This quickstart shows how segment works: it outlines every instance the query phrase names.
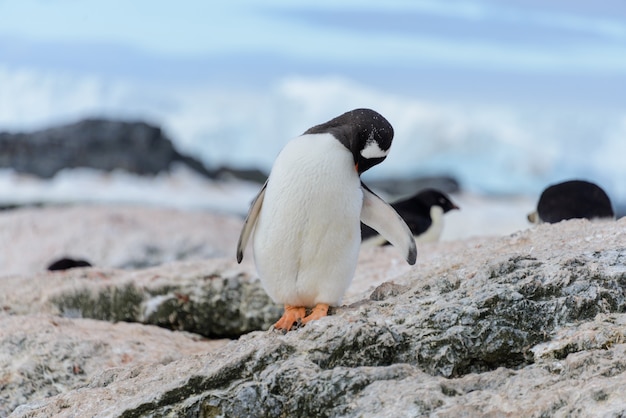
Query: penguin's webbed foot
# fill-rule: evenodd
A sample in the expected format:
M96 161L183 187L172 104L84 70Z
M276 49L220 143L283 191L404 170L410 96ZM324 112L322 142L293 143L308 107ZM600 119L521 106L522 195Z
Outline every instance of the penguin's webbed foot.
M319 319L328 315L329 306L328 304L318 303L312 310L310 314L302 319L302 324L305 324L313 320L315 320Z
M288 331L292 328L295 323L302 321L305 316L306 312L305 307L300 307L285 305L285 310L283 315L274 325L274 329Z

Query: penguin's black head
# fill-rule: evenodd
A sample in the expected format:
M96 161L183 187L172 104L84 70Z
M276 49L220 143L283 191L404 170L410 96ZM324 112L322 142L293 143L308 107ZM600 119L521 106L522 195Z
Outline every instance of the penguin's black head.
M448 212L455 209L459 209L459 207L453 203L447 195L435 189L425 189L414 196L414 199L418 200L429 208L433 206L438 206L442 208L444 213Z
M345 146L350 150L353 155L356 168L359 174L381 162L386 158L392 142L394 133L391 124L380 114L370 109L356 109L345 113L327 122L308 129L304 134L330 133Z

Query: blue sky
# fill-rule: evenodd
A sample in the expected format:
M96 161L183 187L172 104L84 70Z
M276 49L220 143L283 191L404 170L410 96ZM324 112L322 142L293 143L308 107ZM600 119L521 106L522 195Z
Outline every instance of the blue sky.
M92 0L0 0L0 65L58 69L124 77L196 80L200 78L250 83L266 83L277 77L295 73L341 75L383 88L402 89L409 83L416 84L415 90L433 94L475 96L482 91L486 94L532 96L544 92L568 102L573 96L620 104L619 94L626 92L626 10L623 0L585 1L581 0L445 1L422 0L358 1L338 1L324 0L297 2L284 0L254 1L206 1Z

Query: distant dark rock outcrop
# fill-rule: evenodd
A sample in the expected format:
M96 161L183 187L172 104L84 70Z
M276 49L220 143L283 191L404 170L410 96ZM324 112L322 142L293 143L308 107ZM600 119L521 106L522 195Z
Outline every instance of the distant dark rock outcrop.
M436 189L448 194L461 192L461 186L456 178L450 176L442 175L440 176L430 176L407 178L400 178L372 179L366 181L367 185L376 191L379 191L396 198L405 198L414 194L418 191L429 188Z
M14 133L0 132L0 168L12 168L18 172L31 174L44 178L51 178L59 171L65 168L87 167L107 171L119 169L142 175L153 175L170 169L173 162L183 163L201 174L212 177L213 173L206 168L202 162L190 156L184 155L176 150L172 142L159 127L143 122L134 122L99 119L86 119L75 123L28 133Z

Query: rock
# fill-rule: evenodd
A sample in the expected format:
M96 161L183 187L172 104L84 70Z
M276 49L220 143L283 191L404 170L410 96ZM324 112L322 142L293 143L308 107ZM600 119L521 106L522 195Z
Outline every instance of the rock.
M361 294L360 302L334 309L333 315L286 334L269 331L252 332L214 352L196 356L185 356L168 364L99 371L83 387L68 389L46 399L33 399L15 409L13 417L82 416L171 416L236 417L313 416L327 417L422 416L620 416L626 414L626 264L626 221L592 223L582 219L540 226L505 237L432 244L423 248L415 267L394 280L394 284L379 287L375 295ZM145 277L137 281L142 287L149 284ZM378 250L370 255L393 254Z
M195 261L221 257L231 257L235 253L236 243L243 221L240 217L200 211L187 211L168 209L125 206L105 206L76 205L39 208L25 208L15 211L0 212L0 263L3 275L28 275L44 271L51 261L64 257L88 260L92 265L102 268L130 269L145 268L175 261Z
M86 119L75 123L46 129L30 133L0 133L0 168L12 168L21 173L28 173L44 178L51 178L59 171L66 168L86 167L109 171L120 169L133 173L144 175L153 175L163 171L168 171L173 163L182 163L200 173L209 176L213 174L205 168L202 162L190 156L181 154L159 127L143 122L134 122L99 119Z
M439 190L447 194L458 193L461 189L459 182L455 178L448 176L435 176L431 177L399 178L371 179L366 181L367 185L374 190L382 192L385 195L394 197L395 200L413 195L421 190L431 188Z
M134 271L91 269L78 269L28 276L5 277L1 280L9 288L17 290L0 295L0 304L5 312L13 314L25 314L46 313L71 318L88 318L114 322L123 321L155 325L174 330L186 331L212 338L234 338L251 331L269 328L281 315L281 307L273 303L265 293L259 281L250 275L245 267L238 266L234 261L216 259L204 262L175 263L154 268Z
M263 185L268 177L267 172L257 168L238 168L226 166L223 166L214 171L214 178L227 181L235 179L253 182Z
M114 324L86 319L70 319L41 314L18 316L5 315L0 315L0 403L0 416L6 416L21 403L34 401L87 386L95 379L102 385L107 385L119 372L135 367L158 367L186 357L207 353L226 344L226 340L204 340L191 334L167 331L161 328L123 323Z
M19 173L30 174L43 178L51 178L61 170L81 167L91 168L109 172L117 169L140 175L153 175L170 171L174 164L181 164L206 177L222 180L239 179L263 184L268 174L259 168L239 168L226 166L211 168L207 168L201 160L177 150L171 139L156 125L142 121L129 121L93 118L88 118L69 124L26 133L0 132L0 168L11 168ZM7 204L2 208L7 209L21 206L17 204Z

